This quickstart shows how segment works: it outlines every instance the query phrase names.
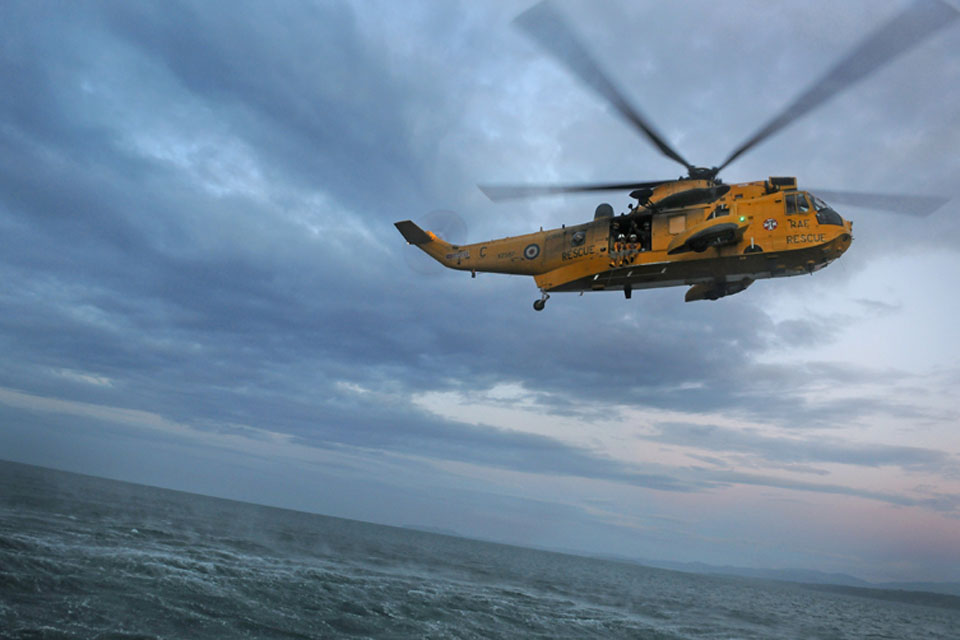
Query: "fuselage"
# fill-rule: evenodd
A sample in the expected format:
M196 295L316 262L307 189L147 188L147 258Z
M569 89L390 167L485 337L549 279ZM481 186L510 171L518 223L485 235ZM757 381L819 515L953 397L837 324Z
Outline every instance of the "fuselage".
M753 280L815 272L845 253L852 240L852 222L843 220L836 212L812 194L797 189L795 179L781 178L723 186L723 195L705 202L672 208L657 205L683 202L684 195L707 192L701 181L680 181L666 185L645 202L620 215L601 215L586 223L467 245L451 245L427 231L428 242L412 242L449 268L469 271L532 275L543 292L626 290L700 284L688 294L688 299L715 298L742 290Z

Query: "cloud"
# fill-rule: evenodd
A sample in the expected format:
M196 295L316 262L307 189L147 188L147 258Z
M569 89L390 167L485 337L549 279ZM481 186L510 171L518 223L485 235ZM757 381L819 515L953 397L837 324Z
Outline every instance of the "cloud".
M759 433L753 429L733 429L713 425L687 424L672 422L661 422L656 425L656 432L636 436L644 440L705 449L715 453L730 452L751 454L761 460L788 463L832 463L855 466L874 467L893 466L908 471L925 471L935 473L960 470L960 462L955 455L940 450L869 443L850 442L841 438L820 435L814 438L775 437Z
M303 416L300 425L304 433L291 438L284 437L289 431L279 424L279 431L221 422L207 425L183 425L148 412L44 398L0 388L0 403L8 407L75 416L73 434L65 433L63 446L79 437L88 440L91 421L126 425L127 429L110 429L125 441L133 437L165 443L181 443L185 439L200 444L252 453L258 444L271 441L316 448L342 454L384 451L420 458L452 461L528 474L584 478L667 492L703 493L738 484L823 494L854 496L901 506L919 506L951 513L960 506L956 495L924 489L918 495L874 490L760 474L747 473L729 468L677 467L655 464L640 465L625 463L549 437L494 428L455 423L421 415L409 421L394 411L386 411L381 422L366 414L361 421L351 421L347 416L328 411L324 422L310 422L310 416ZM644 439L671 444L689 445L685 436L691 436L698 447L717 451L744 450L755 452L762 448L764 458L795 460L817 459L818 446L813 455L778 456L769 443L775 442L779 451L788 448L791 443L765 438L731 435L731 431L689 425L684 435L683 425L670 424L671 433L680 437L651 436ZM925 468L933 464L937 470L950 461L931 452L890 447L848 447L853 453L826 451L826 461L875 466L896 460L897 464L914 469ZM703 435L719 432L722 442L719 446Z
M579 478L686 497L738 484L843 494L845 488L822 475L824 465L954 474L956 445L944 426L957 416L942 406L956 385L948 373L878 365L868 357L829 354L871 317L902 318L916 302L888 299L881 290L856 294L853 306L836 303L844 284L903 243L919 248L948 244L957 227L949 215L904 225L873 214L857 220L857 252L811 279L774 279L716 303L684 304L681 289L650 290L627 301L617 295L555 296L542 315L528 309L537 289L528 279L449 273L427 280L406 266L406 246L391 224L439 208L455 209L479 239L589 219L597 199L591 196L495 206L473 186L480 181L643 179L671 175L678 169L648 148L592 95L508 24L526 3L480 6L328 3L267 8L257 3L144 2L93 6L18 4L2 8L0 72L8 80L0 97L0 282L0 377L0 386L27 395L180 425L186 435L231 435L254 442L265 431L315 451L462 463L550 477ZM857 7L813 12L804 3L748 15L706 2L670 9L627 4L599 12L565 5L615 77L685 155L705 164L726 152L799 90L795 78L815 75L865 27ZM960 172L953 148L957 34L945 33L865 84L816 116L803 119L732 168L728 181L792 172L836 189L954 185ZM492 426L469 415L443 419L415 404L417 395L444 392L481 396L512 384L542 416L577 416L587 430L613 417L663 410L686 416L646 437L688 449L705 466L633 465L608 450L528 431L522 423ZM928 428L944 447L856 444L848 428ZM950 492L938 484L924 500L911 489L873 493L847 486L849 495L942 510ZM756 432L723 428L697 433L694 418L719 415L758 425ZM917 290L934 288L905 261L884 279L910 278ZM956 263L952 248L936 269L945 274ZM786 479L797 473L826 480L823 485ZM950 316L946 298L932 307Z
M502 294L441 284L431 293L394 269L402 243L390 243L392 215L379 211L386 192L393 207L413 207L416 197L401 195L427 175L406 179L396 169L429 165L399 114L417 112L435 97L407 70L398 76L370 24L345 5L316 8L313 15L266 11L252 5L224 16L218 5L105 6L80 21L93 35L68 37L59 68L77 74L71 83L53 82L35 43L26 37L21 76L37 79L23 96L46 96L47 109L18 129L5 180L6 210L18 220L10 262L37 284L19 309L30 315L38 298L57 319L40 324L31 348L37 349L54 325L66 329L78 369L94 358L110 373L111 361L167 373L175 380L245 375L259 385L271 365L283 370L300 355L309 355L331 378L341 362L352 361L359 385L424 381L406 390L423 390L466 378L482 386L513 379L558 397L602 397L693 409L739 404L754 394L720 375L725 370L751 371L752 359L779 339L824 344L836 319L794 319L774 324L758 306L737 300L723 309L675 305L675 292L650 292L642 321L606 324L599 345L591 323L593 309L570 316L563 332L535 330L527 317L513 333L501 332L499 314L486 312ZM157 130L167 139L194 128L193 142L236 140L251 153L265 193L218 196L210 192L196 161L179 162L175 153L134 144L171 115L176 126ZM164 98L151 114L136 96L144 89ZM451 302L424 319L409 310L434 307L438 298ZM86 84L96 88L80 110L70 109ZM303 207L321 186L322 212ZM345 221L363 220L366 231L344 233ZM27 33L47 34L24 16ZM614 307L606 300L596 305L602 317ZM792 401L791 414L801 414L805 403ZM192 342L193 352L174 353L184 342ZM406 54L419 61L425 52L416 47ZM203 372L195 370L197 356L206 358ZM390 290L404 290L402 298L383 294ZM311 226L324 229L316 236L304 232ZM70 32L70 15L58 26ZM555 365L543 371L545 356Z
M840 495L858 497L899 506L923 507L955 515L960 503L960 499L955 493L939 493L935 495L912 496L905 493L887 492L828 483L817 483L791 479L777 476L751 474L735 471L702 469L699 474L704 478L720 483L730 483L833 495Z

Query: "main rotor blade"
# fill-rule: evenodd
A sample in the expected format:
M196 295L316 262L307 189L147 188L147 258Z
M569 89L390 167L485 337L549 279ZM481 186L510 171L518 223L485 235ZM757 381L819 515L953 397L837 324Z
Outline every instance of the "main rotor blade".
M925 196L894 194L860 193L856 192L809 189L810 193L821 198L831 204L843 204L870 209L875 209L919 216L926 216L939 209L951 199L939 196Z
M573 185L477 185L490 200L496 202L513 199L557 194L625 190L652 188L673 180L660 180L658 181L623 183L604 183Z
M630 123L640 130L663 154L691 170L695 168L667 143L662 136L639 110L631 106L582 44L566 21L549 0L544 0L518 16L514 22L547 51L608 102Z
M913 4L891 19L865 39L826 74L815 82L790 105L738 148L719 166L721 170L745 152L818 106L861 80L891 61L958 17L958 11L940 0L916 0Z

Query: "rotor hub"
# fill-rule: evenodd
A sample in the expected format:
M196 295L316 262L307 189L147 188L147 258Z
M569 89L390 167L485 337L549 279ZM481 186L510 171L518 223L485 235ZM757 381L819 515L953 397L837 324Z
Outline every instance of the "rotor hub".
M690 167L688 177L691 179L714 180L719 172L719 167Z

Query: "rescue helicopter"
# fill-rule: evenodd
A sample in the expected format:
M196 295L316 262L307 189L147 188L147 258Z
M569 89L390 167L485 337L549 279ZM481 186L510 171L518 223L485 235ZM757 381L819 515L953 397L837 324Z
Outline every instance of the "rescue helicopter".
M541 312L552 292L621 291L628 300L634 290L688 285L685 301L714 300L743 291L756 280L817 272L838 258L852 245L852 221L846 220L826 201L924 215L939 209L948 199L934 196L889 195L803 189L794 177L770 177L752 182L725 184L717 175L731 163L780 130L913 47L959 17L957 10L939 0L917 1L870 34L818 80L715 167L702 167L689 163L636 107L631 105L583 45L560 12L547 0L519 15L515 22L524 32L609 104L662 154L685 167L687 175L674 179L613 183L558 185L480 185L481 190L494 201L566 193L630 191L629 211L616 216L610 203L597 205L593 219L580 224L466 245L451 244L407 219L394 224L406 240L448 268L466 271L532 275L542 295L532 306Z

